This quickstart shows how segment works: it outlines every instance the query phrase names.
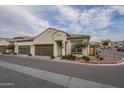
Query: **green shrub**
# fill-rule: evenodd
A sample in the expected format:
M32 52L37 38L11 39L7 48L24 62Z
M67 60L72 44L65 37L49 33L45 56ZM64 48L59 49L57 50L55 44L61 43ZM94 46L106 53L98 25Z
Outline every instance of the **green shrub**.
M74 60L76 60L76 56L73 55L71 59Z
M98 53L95 54L98 55Z
M72 60L73 56L74 55L69 54L71 55L68 55L68 59L71 60Z
M17 53L14 53L14 55L17 55Z
M82 58L86 61L89 61L91 59L89 57L84 55Z
M30 54L29 52L29 56L32 56L31 52Z
M86 57L85 54L82 58L83 59L87 58Z
M100 56L99 60L103 60L102 56L101 58Z
M71 60L71 55L66 55L66 59Z
M91 60L90 59L88 56L84 59L87 61Z
M68 55L65 55L65 59L69 59Z
M55 57L56 56L51 56L51 59L54 59Z
M101 55L97 55L96 58L99 58L100 56Z
M6 52L2 52L2 54L6 54Z
M76 58L76 56L74 55L68 54L70 55L66 55L65 58L66 59L71 60L75 60Z
M8 55L11 53L6 53Z
M60 58L64 59L67 57L63 56Z

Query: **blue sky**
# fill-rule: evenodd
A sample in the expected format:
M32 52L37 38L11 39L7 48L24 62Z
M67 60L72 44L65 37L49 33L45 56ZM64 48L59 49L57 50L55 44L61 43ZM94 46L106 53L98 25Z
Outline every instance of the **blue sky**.
M99 41L104 39L117 40L124 40L124 6L101 6L87 5L89 6L83 5L77 5L69 6L71 5L65 6L57 6L53 5L51 6L39 5L41 6L36 5L32 6L31 5L29 6L0 6L0 37L7 37L24 36L35 36L39 34L43 31L49 27L51 27L65 31L69 33L82 34L91 35L91 40L95 41Z

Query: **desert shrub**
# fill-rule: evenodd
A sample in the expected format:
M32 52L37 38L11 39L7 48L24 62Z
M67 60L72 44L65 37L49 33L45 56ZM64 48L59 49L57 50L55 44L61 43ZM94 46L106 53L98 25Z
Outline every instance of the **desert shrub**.
M73 55L71 59L71 60L75 60L76 58L77 57Z
M65 59L69 59L68 55L65 55Z
M68 55L68 59L71 60L73 56L74 55L69 54L71 55Z
M84 55L82 58L86 61L89 61L91 59L89 57Z
M17 53L14 53L14 55L17 55Z
M91 60L90 59L88 56L84 59L87 61Z
M32 54L30 53L27 55L32 56Z
M74 55L68 54L70 55L66 55L65 58L66 59L71 60L75 60L76 58L76 56Z
M2 52L2 54L6 54L6 52Z
M100 56L101 55L97 55L96 58L99 58Z
M100 57L99 60L103 60L103 57Z
M51 56L51 59L54 59L55 57L56 56Z
M83 59L87 58L86 57L85 54L82 58Z
M63 56L60 58L64 59L67 57Z
M96 55L98 54L97 52Z
M6 53L8 55L11 53Z

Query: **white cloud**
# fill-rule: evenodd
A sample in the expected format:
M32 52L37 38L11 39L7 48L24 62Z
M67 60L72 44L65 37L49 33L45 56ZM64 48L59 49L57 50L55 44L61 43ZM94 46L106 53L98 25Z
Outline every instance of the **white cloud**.
M7 36L11 37L19 35L21 36L22 35L35 35L39 33L39 31L40 33L42 29L45 28L49 27L49 23L46 20L40 19L33 14L22 7L20 6L0 6L0 32L2 37ZM2 29L6 29L6 31L4 30Z
M71 8L73 7L65 6L57 6L58 11L59 9L60 16L58 16L62 18L60 19L66 20L72 22L78 19L79 15L79 10L75 9Z
M109 8L94 8L81 10L75 9L70 6L58 6L58 8L60 12L60 17L58 18L61 23L66 24L67 24L66 21L68 21L68 26L67 28L69 32L79 34L87 34L91 35L92 39L97 40L101 38L101 36L97 33L102 34L102 37L106 37L104 36L108 33L108 29L107 31L105 30L101 30L105 28L106 28L111 25L112 25L112 15L111 17L113 10Z
M117 11L120 15L124 15L124 6L110 6L109 9L110 7L113 11Z
M85 10L81 13L80 20L82 26L91 26L95 29L101 29L107 27L107 26L111 25L111 11L110 11L107 9L98 9L92 8L94 9Z
M113 23L112 17L113 17L112 13L116 11L118 13L121 15L124 15L124 6L118 6L96 7L98 8L95 7L87 9L81 9L75 8L71 6L0 6L0 37L5 37L9 36L10 37L22 35L35 35L39 34L43 30L50 26L59 29L66 31L70 33L83 34L89 34L93 40L100 40L104 38L108 38L109 36L109 35L108 35L111 29L109 29L109 26L117 24ZM117 27L119 30L123 32L123 22L120 26L118 23ZM54 13L55 17L55 18L48 18L50 21L48 23L47 19L50 15L48 14ZM48 16L46 17L41 17L44 16L46 16L41 14L44 13ZM52 24L54 24L53 20L57 21L55 25ZM112 38L112 35L109 37ZM42 19L45 18L46 20ZM52 23L51 20L51 19L52 19ZM118 37L121 38L123 37ZM123 36L124 34L123 35L120 36Z

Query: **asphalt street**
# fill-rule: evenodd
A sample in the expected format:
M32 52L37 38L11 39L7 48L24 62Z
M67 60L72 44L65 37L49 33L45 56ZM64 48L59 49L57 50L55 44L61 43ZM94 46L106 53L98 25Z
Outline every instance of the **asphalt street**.
M24 58L13 56L8 56L0 55L0 61L3 61L20 65L30 67L39 69L47 71L53 72L70 76L79 78L90 81L102 83L104 84L113 86L118 87L124 87L124 65L93 65L81 64L65 63L60 62L48 61L41 59L36 59ZM3 81L5 77L8 78L11 76L11 73L13 73L13 71L9 74L2 72L0 75L0 80ZM25 81L28 82L28 80L29 80L30 83L30 79L28 79L29 78L34 79L34 84L37 83L38 79L31 77L26 76L22 74L20 74L21 75L27 77L27 79L25 77ZM13 76L12 80L14 80L18 78L18 82L24 81L20 78L19 74L19 73L14 72L15 73L18 75ZM56 84L52 86L55 87L56 87ZM3 76L5 75L10 75L10 76ZM58 85L57 87L62 87ZM29 87L32 87L30 86L26 85ZM42 83L41 86L42 88ZM35 81L36 79L36 83ZM19 84L21 83L17 83ZM50 83L51 85L51 82Z

